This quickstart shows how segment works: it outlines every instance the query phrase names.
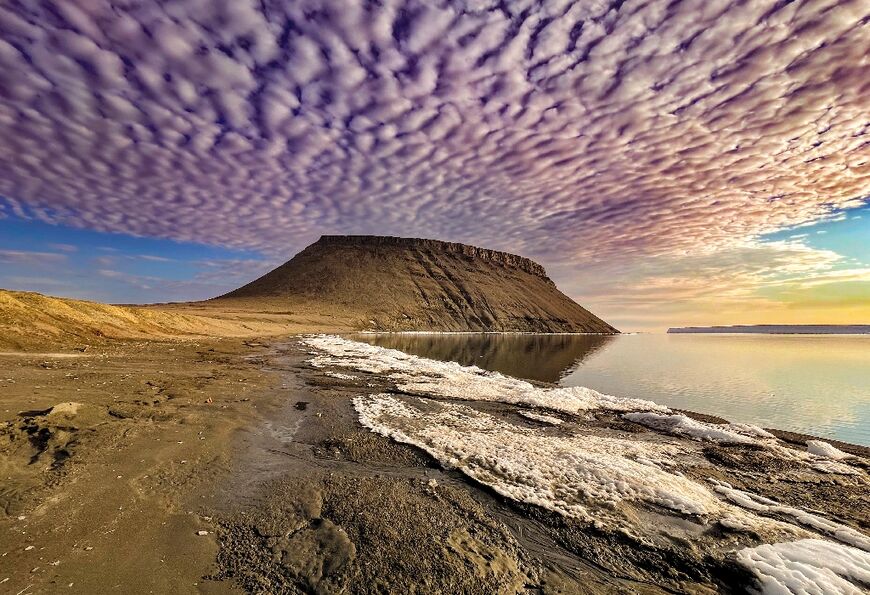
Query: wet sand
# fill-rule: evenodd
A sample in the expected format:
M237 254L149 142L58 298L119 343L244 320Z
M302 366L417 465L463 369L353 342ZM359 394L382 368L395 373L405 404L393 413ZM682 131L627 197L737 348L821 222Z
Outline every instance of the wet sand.
M751 582L725 551L746 543L746 536L706 530L691 519L679 520L649 506L627 511L651 531L645 535L596 530L545 509L509 500L455 470L447 470L425 452L363 429L351 401L354 396L397 391L388 377L310 366L307 346L271 340L114 342L72 357L0 355L0 478L0 593L375 593L394 592L439 593L740 592ZM866 457L852 462L860 476L814 473L749 445L709 445L681 470L688 475L712 477L785 503L819 511L866 534L870 528ZM611 415L601 415L592 420L570 419L552 433L583 430L660 441L660 435ZM531 427L542 422L518 417L516 407L495 403L471 403L480 410Z
M233 436L238 427L257 424L262 417L257 410L284 398L279 377L262 372L258 360L247 359L253 349L239 341L205 342L167 342L114 342L68 358L47 354L0 356L0 560L0 592L23 593L182 592L238 592L231 584L203 581L218 553L213 524L203 510L210 494L231 468Z

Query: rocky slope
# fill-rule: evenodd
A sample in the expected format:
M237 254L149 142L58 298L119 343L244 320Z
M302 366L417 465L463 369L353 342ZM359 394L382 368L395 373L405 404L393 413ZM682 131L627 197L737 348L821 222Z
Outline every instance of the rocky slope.
M359 328L370 330L500 331L617 333L616 329L583 308L557 289L541 265L521 256L461 244L423 239L371 236L324 236L286 263L253 282L210 302L238 305L249 309L259 303L270 303L270 309L285 303L289 309L300 304L317 303L328 309L351 314Z

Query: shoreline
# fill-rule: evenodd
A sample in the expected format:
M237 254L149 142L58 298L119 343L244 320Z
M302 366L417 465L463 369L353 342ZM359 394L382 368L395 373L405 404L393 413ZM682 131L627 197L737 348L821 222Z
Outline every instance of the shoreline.
M856 456L870 459L870 447L827 437L822 437L811 434L762 426L762 429L774 435L778 439L796 446L806 445L807 441L822 441L828 443L837 448ZM680 408L673 408L674 411L681 413L698 421L719 424L725 424L734 423L723 417Z
M753 577L723 556L714 565L649 533L646 547L619 531L597 529L549 510L517 501L441 462L423 449L388 438L361 426L353 400L357 395L403 394L386 375L354 372L310 365L312 350L296 335L280 339L111 343L105 350L71 358L0 358L0 365L22 380L11 385L32 414L23 419L5 402L5 437L25 423L47 429L52 435L36 459L40 468L14 508L6 490L0 545L13 593L31 584L30 592L110 592L116 584L130 592L231 593L271 591L370 592L368 582L394 585L430 577L420 592L436 592L436 587L510 593L535 585L531 592L556 593L582 587L588 592L661 592L658 587L689 592L697 582L723 591L729 583L749 584ZM777 498L796 498L866 531L867 524L848 476L824 475L782 462L750 445L718 446L686 442L693 465L714 456L716 477L762 493L771 477L791 478L775 482ZM560 440L577 433L645 440L651 445L685 442L601 413L595 421L556 412L559 427L517 415L525 408L496 402L462 401L480 414ZM666 527L667 540L711 540L691 516L678 522L659 508L625 502L602 512L604 519L633 510L627 518L643 518L640 529ZM8 474L22 444L6 441L2 452ZM85 404L74 416L45 410L69 401ZM719 540L750 547L752 538L726 532ZM867 459L867 447L829 442L853 454ZM683 472L704 482L696 468L677 461ZM780 431L783 440L796 442L804 436ZM434 406L447 407L456 401L435 397ZM686 412L689 417L711 422L712 416ZM40 459L64 449L69 457ZM657 564L677 574L660 574ZM76 415L85 421L74 430ZM407 550L416 552L410 567Z

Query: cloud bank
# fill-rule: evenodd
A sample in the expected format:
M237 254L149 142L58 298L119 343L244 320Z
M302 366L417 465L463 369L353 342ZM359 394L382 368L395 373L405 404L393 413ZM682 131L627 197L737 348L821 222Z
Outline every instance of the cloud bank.
M0 10L0 189L9 213L90 228L247 248L285 257L323 233L372 233L436 237L529 254L549 263L583 265L738 249L757 234L816 220L861 203L870 186L867 108L870 95L870 7L861 0L735 3L727 0L572 1L250 0L6 2Z

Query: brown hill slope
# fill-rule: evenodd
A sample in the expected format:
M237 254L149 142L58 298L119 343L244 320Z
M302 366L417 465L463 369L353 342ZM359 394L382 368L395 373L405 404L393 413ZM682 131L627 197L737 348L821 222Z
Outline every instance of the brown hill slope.
M420 239L372 236L324 236L286 263L260 278L208 303L227 307L254 308L268 303L271 310L285 303L288 308L315 302L330 310L355 315L358 328L381 330L496 331L617 333L616 329L583 308L558 290L541 265L520 256L460 244Z
M0 352L68 347L95 344L114 339L167 339L207 337L246 337L332 330L350 330L334 317L311 311L303 311L290 315L276 313L249 311L236 312L182 305L169 305L142 307L109 305L93 302L47 296L37 293L0 290Z

